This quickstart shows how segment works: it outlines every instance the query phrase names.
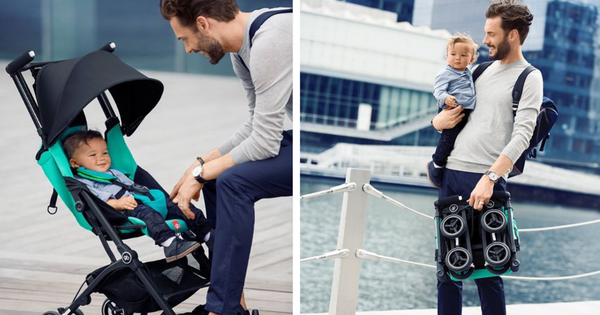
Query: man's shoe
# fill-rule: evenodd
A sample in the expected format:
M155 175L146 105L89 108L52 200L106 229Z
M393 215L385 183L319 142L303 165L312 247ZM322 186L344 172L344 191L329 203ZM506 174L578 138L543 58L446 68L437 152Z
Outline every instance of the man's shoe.
M167 263L169 263L182 258L191 253L202 246L198 242L192 241L186 241L177 237L173 241L170 246L164 248L164 251Z
M433 161L429 161L427 165L427 175L428 179L432 186L438 189L441 187L442 183L442 177L444 168L436 168Z

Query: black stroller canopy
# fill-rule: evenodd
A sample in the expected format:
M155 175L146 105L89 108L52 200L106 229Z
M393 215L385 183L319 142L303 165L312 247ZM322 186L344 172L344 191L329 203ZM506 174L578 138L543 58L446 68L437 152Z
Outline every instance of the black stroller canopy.
M105 51L96 51L81 57L46 65L38 73L36 83L36 89L42 128L44 137L48 146L54 144L75 119L91 101L105 91L109 90L118 108L124 133L129 136L133 133L145 117L156 105L160 99L164 88L161 82L147 77L123 62L113 54Z

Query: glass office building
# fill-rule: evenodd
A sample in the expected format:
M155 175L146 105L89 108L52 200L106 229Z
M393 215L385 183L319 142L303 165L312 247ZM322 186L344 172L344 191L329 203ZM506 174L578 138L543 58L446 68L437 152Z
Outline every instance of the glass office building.
M406 23L396 23L396 14L342 2L305 0L301 17L301 63L300 94L301 150L305 152L317 152L325 150L340 142L367 144L393 144L431 146L437 143L437 133L430 126L431 117L437 113L436 101L431 93L435 76L445 65L444 50L450 34L446 31L434 31L427 28L416 28Z
M76 57L97 49L109 42L115 42L117 46L115 53L125 62L136 68L151 70L171 71L223 75L234 75L229 58L225 57L216 65L211 65L204 56L186 55L182 42L176 40L168 22L163 19L159 12L159 1L137 0L20 0L18 1L0 1L0 59L10 60L29 50L35 50L37 61L66 59ZM292 0L238 0L241 11L250 11L265 7L292 7Z
M415 0L338 0L340 1L352 3L395 13L397 14L397 22L407 22L412 23L413 12Z

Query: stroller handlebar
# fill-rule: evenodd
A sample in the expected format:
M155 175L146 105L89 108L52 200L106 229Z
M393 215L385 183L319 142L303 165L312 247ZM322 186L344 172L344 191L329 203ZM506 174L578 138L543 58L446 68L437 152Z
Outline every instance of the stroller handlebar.
M116 48L116 44L113 42L109 42L100 48L99 50L106 51L110 53L114 52L115 48Z
M8 74L12 77L13 76L25 66L29 63L34 59L35 55L34 51L28 51L15 59L7 65L5 69Z

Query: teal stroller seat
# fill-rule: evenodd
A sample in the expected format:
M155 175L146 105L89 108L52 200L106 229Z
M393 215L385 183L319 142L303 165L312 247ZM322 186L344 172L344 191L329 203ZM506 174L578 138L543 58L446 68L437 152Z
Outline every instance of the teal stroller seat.
M514 219L513 210L510 200L510 192L495 192L481 211L474 210L461 196L451 196L435 201L435 213L436 243L435 258L437 265L437 276L440 281L444 281L448 276L455 281L483 278L509 274L518 271L520 264L518 257L520 248L518 230Z
M102 307L102 315L117 314L147 313L162 310L163 314L174 315L173 307L179 304L209 283L210 264L203 250L199 249L183 259L168 263L164 260L142 263L135 251L122 241L147 234L146 224L140 219L128 217L97 198L76 176L96 176L89 173L72 170L62 147L62 142L68 134L88 128L83 109L96 98L106 117L105 137L112 160L112 167L123 171L133 181L150 189L146 201L164 202L168 194L149 173L137 164L125 142L124 136L131 136L146 116L156 105L162 96L163 86L161 82L147 77L124 63L112 54L115 46L111 42L99 50L78 58L59 61L33 63L34 52L26 53L11 62L6 68L7 73L12 77L42 141L42 145L35 158L55 190L53 197L60 196L81 227L97 235L112 263L91 272L86 278L87 288L66 307L44 313L50 315L77 313L82 314L80 307L90 304L92 292L98 292L108 296ZM166 222L175 232L184 233L184 238L196 240L183 220L167 220ZM28 69L34 78L34 95L21 74ZM107 96L107 90L111 95L119 111L117 116ZM167 211L162 211L160 206L151 206L165 217ZM110 240L116 245L117 254L107 245Z

